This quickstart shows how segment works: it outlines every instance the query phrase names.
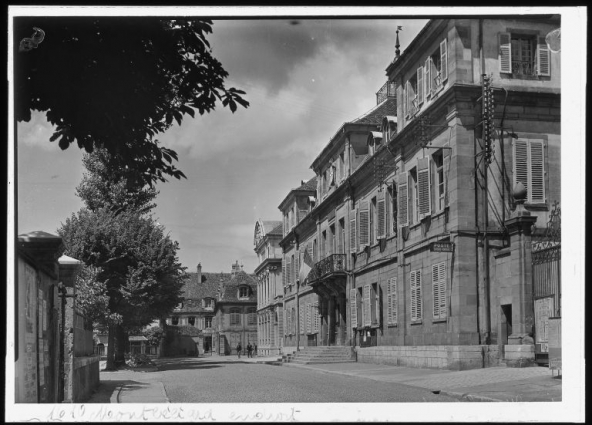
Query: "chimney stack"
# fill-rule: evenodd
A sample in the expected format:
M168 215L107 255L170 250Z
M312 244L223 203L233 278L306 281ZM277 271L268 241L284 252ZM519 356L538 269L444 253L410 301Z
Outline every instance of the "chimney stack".
M202 268L201 263L198 263L197 268L197 282L200 283L202 282L202 275L201 277Z

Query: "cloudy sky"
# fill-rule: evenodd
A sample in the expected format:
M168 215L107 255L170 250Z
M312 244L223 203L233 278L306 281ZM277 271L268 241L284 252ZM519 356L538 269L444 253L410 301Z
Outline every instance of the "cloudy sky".
M314 176L310 166L315 157L344 122L352 120L375 106L375 92L386 82L385 69L394 57L396 27L404 26L399 38L403 49L428 21L357 19L323 20L229 20L214 20L213 33L209 37L213 52L229 73L228 85L245 90L251 106L233 114L225 107L205 116L186 117L183 122L158 138L162 143L178 152L180 168L188 179L160 184L155 216L180 244L179 258L192 271L200 261L205 271L228 271L237 259L249 273L258 265L253 248L253 233L256 220L281 220L279 204L291 189L300 185L300 181ZM53 233L67 217L83 206L74 191L82 176L81 151L74 146L65 151L48 141L52 131L43 114L36 113L30 123L19 123L18 131L18 234L40 229Z

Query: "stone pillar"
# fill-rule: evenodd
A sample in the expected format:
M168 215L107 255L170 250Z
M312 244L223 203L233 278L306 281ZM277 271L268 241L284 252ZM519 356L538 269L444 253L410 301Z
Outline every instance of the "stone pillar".
M518 205L512 217L505 222L510 238L510 253L511 257L510 264L512 291L512 334L508 336L508 345L504 346L506 365L514 367L522 367L531 365L534 361L534 342L532 335L534 320L531 243L531 229L537 219L524 209L523 204L526 197L526 191L521 183L518 183L514 189L514 197Z
M347 337L347 325L346 314L347 308L346 310L347 303L345 291L340 294L340 323L341 321L340 330L341 336L340 341L340 345L346 345Z
M335 317L334 312L335 305L334 298L335 297L331 296L328 301L328 312L327 316L328 320L327 319L328 324L327 328L327 345L330 345L332 337L334 337L335 328L334 317Z

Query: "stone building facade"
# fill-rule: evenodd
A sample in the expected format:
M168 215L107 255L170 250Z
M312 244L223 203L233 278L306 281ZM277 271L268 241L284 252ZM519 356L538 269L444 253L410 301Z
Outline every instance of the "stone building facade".
M304 316L305 336L308 317L301 304L318 302L319 333L315 342L320 345L350 345L356 347L358 361L456 369L482 367L504 363L512 366L530 364L542 346L543 318L536 329L535 305L539 299L547 300L547 316L560 316L560 287L557 274L554 282L538 282L533 273L533 245L556 214L553 205L560 200L560 53L553 53L545 41L546 34L560 26L559 18L550 15L519 19L431 19L401 55L397 47L394 60L387 66L387 82L377 95L377 106L361 117L342 126L310 166L316 174L316 190L307 195L319 199L305 215L291 221L293 191L279 207L288 223L281 244L284 254L285 281L286 349L296 344L289 333ZM308 249L315 265L305 278L297 279L298 259Z
M255 225L254 238L254 244L259 263L254 272L257 280L257 312L258 354L267 356L280 354L283 343L283 298L282 273L282 257L279 242L282 238L282 221L266 221L258 220Z
M256 306L257 286L254 277L244 272L237 262L232 265L231 273L216 273L202 272L201 263L197 267L197 273L188 273L188 279L183 289L183 300L174 310L171 316L165 320L167 325L195 328L195 332L189 332L185 338L177 338L174 349L170 347L165 347L165 355L210 355L214 354L221 355L236 353L236 347L239 340L245 349L248 342L254 343L257 341Z

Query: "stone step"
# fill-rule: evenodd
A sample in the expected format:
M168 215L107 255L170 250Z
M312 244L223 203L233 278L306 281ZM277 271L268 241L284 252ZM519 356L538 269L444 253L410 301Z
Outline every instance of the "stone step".
M296 359L291 362L291 363L302 364L316 364L337 363L342 363L355 362L355 360L348 359L346 360L342 359L330 360L313 359L309 360L300 360Z

